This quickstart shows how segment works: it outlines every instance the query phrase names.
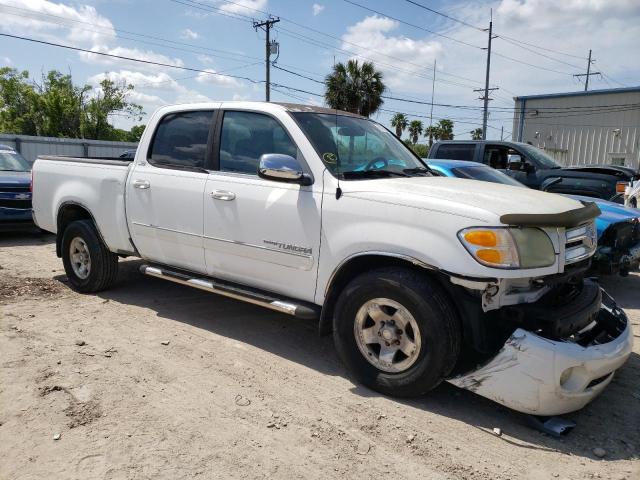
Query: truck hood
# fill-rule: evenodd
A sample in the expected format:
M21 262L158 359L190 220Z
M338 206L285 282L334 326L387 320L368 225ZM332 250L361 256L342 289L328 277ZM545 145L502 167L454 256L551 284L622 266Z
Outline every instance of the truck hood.
M583 204L578 201L563 196L520 187L466 179L442 177L412 177L341 182L341 187L345 196L389 203L405 206L439 211L495 223L497 217L510 214L557 214L581 208Z
M28 187L30 183L31 176L30 172L20 172L4 171L0 171L0 190L4 187Z

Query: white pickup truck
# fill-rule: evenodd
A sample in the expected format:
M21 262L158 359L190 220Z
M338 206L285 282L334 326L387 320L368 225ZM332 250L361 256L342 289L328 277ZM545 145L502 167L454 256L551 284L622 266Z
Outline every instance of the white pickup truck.
M625 314L593 281L583 278L596 246L596 206L557 195L508 186L432 175L427 166L388 130L371 120L340 111L292 104L222 102L163 107L154 113L142 137L134 159L38 157L33 168L33 215L38 227L57 234L57 255L61 256L71 286L81 292L97 292L115 283L119 257L141 257L141 273L252 303L298 317L318 320L321 333L333 332L338 353L354 376L367 386L389 395L412 396L424 394L445 380L522 412L550 416L581 408L603 390L632 351L632 334Z

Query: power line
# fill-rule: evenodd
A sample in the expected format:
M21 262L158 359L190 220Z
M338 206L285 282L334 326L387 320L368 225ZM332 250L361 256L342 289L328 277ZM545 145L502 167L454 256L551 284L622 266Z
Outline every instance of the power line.
M240 79L248 81L252 83L262 83L265 81L255 80L248 77L232 75L224 75L219 73L206 70L154 61L124 56L86 49L81 48L68 45L51 42L15 35L0 33L0 36L22 40L71 50L102 56L158 66L202 73L205 74Z
M498 37L510 40L510 41L522 44L542 50L566 56L571 57L582 60L586 60L586 57L579 56L572 54L562 52L557 50L545 48L538 45L522 41L522 40L511 37L497 33Z
M259 84L264 83L264 80L258 80L245 76L231 75L190 67L142 59L86 49L58 43L51 42L15 35L0 33L0 36L10 38L87 53L95 55L158 66L195 72L209 75L226 77L244 80L254 84ZM566 111L581 110L588 109L593 113L610 110L614 107L622 107L625 109L634 109L640 106L640 104L621 104L617 105L613 105L594 107L585 106L563 107L529 108L525 109L525 113L532 110L539 111L553 110ZM454 108L476 111L482 107L468 105L446 104L415 100L392 96L385 96L384 99L422 105L432 105L441 107ZM323 94L318 93L273 82L270 85L318 97L323 97ZM521 110L516 107L494 107L494 110L505 111ZM580 113L581 116L586 113Z
M345 2L376 14L380 15L421 30L429 33L449 40L463 45L477 49L481 49L481 47L458 39L414 24L399 19L366 6L362 5L351 0L342 0Z
M318 30L285 17L279 14L281 20L303 29L326 37L344 44L349 45L365 51L370 51L398 62L413 66L421 70L433 66L428 64L419 64L408 61L398 57L382 53L366 46L345 40L323 31ZM346 50L326 43L280 26L275 30L291 35L298 39L329 50L341 52L347 55L359 56L370 61L375 61L357 52ZM217 13L221 9L193 0L185 0L199 5L201 9ZM445 72L440 72L441 75L457 78L478 84L476 80ZM267 12L230 1L223 1L226 3L241 6L244 8L264 14L268 14ZM440 80L441 83L447 83L467 88L474 88L470 85L457 84L451 81ZM376 63L398 70L397 64L386 64L375 59ZM184 4L184 0L171 0L171 1ZM416 72L411 72L404 70L414 75L419 76ZM433 78L422 75L422 77L430 80ZM251 17L242 16L249 20Z
M522 45L507 38L496 34L496 38L500 38L500 39L518 47L540 56L577 69L581 69L582 67L577 66L574 64L566 62L562 60L557 59L551 56L536 51L532 48Z
M442 16L448 19L459 23L466 26L480 31L484 31L484 29L468 23L466 22L431 8L412 0L404 0L407 2L438 15Z
M573 74L569 72L562 71L551 69L534 64L529 63L497 52L493 52L494 55L501 57L505 59L525 65L535 68L559 74L564 75L572 76Z
M176 41L157 36L142 34L113 27L113 28L104 27L94 23L62 17L60 16L12 6L0 3L1 6L23 11L32 15L17 13L5 12L7 14L54 24L96 33L96 29L111 33L112 29L115 32L147 38L176 45L191 47L202 51L197 51L190 49L185 49L148 41L120 36L118 37L124 39L147 44L165 47L187 52L199 54L207 54L213 57L231 60L238 61L237 57L243 57L252 60L260 60L256 57L253 57L233 51L216 49L183 42ZM64 21L62 22L34 17L33 15L52 17ZM78 23L92 27L91 29L87 28L80 28L65 22ZM217 55L212 55L208 52L222 53L232 55L232 57L224 57Z

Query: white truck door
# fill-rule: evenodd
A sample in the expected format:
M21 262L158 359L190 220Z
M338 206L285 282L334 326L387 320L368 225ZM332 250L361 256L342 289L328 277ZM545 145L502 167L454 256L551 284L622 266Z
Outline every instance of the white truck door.
M274 118L263 113L228 110L220 114L216 135L216 146L213 151L214 169L207 180L204 198L204 244L207 269L210 275L272 291L312 302L314 297L320 239L322 180L318 179L310 187L263 179L257 176L259 157L266 153L286 154L296 157L306 171L306 164L299 150L283 126Z
M205 273L203 242L203 196L208 174L206 167L209 159L210 145L209 140L216 110L201 110L179 111L165 114L160 120L153 136L146 145L140 145L133 170L129 176L126 192L127 217L132 238L142 258L168 265Z

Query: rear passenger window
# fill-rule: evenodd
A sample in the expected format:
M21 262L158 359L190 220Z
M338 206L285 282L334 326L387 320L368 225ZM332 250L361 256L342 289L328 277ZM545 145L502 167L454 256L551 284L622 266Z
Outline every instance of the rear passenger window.
M475 144L443 144L438 147L436 158L440 159L461 160L474 161Z
M274 119L267 115L251 112L227 111L224 115L221 134L220 147L220 170L225 171L252 174L257 174L259 159L263 154L272 153L285 154L297 158L297 148L283 127Z
M193 111L189 112L182 112L166 115L160 122L157 128L149 154L148 161L154 165L179 167L197 167L204 168L208 138L213 116L213 111Z

